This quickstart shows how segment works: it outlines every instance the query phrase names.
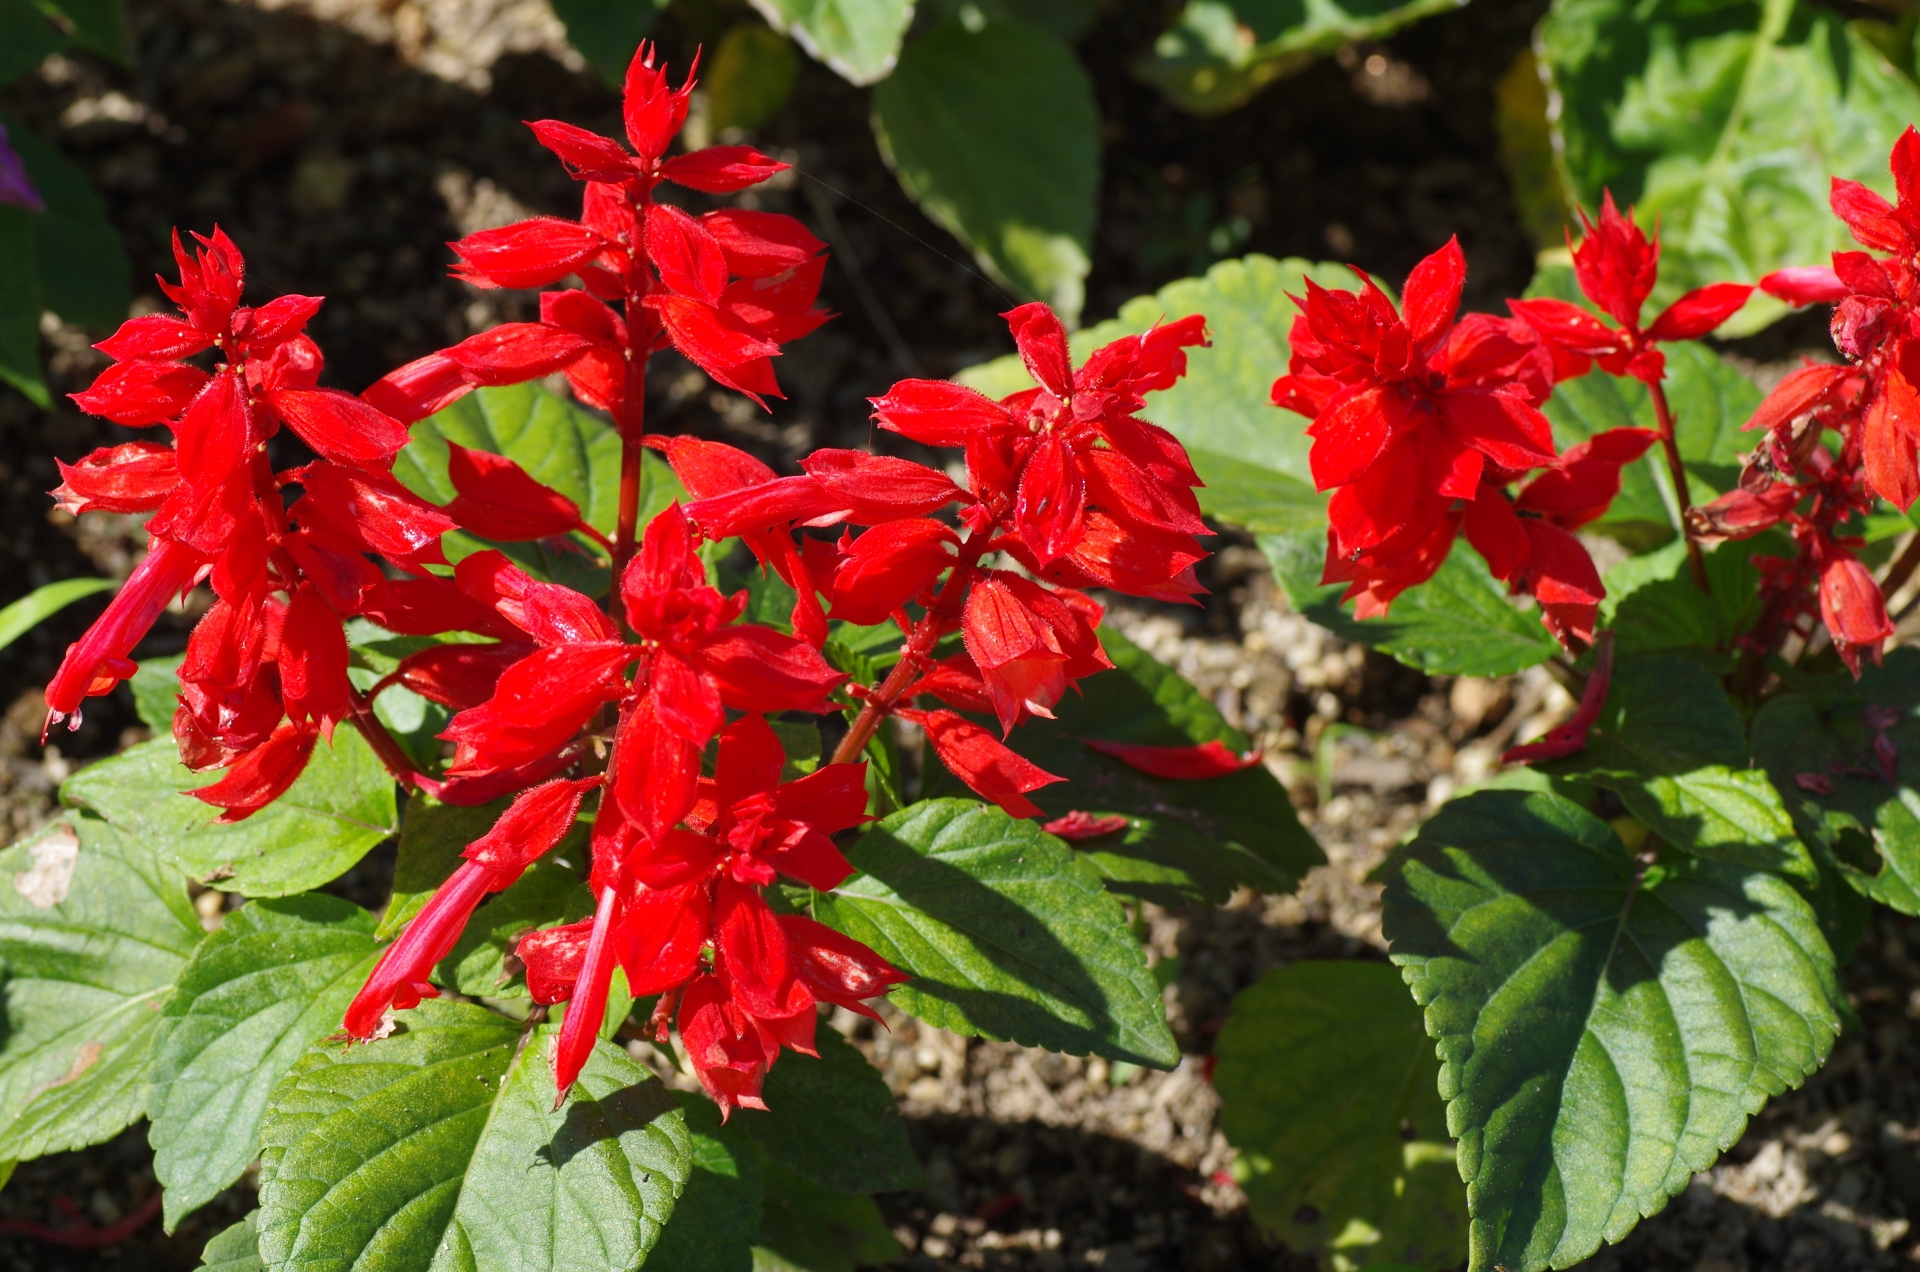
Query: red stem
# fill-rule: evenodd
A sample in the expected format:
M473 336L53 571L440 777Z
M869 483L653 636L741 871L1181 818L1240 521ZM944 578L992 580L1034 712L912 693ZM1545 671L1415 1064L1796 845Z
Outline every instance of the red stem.
M398 743L373 711L370 698L359 691L354 691L351 696L353 715L352 721L391 775L404 787L411 791L421 789L421 775Z
M905 691L921 673L928 655L943 633L949 629L964 600L980 559L985 555L991 535L991 527L980 529L962 546L960 556L932 606L912 628L898 662L880 686L870 694L848 732L836 748L831 763L851 763L861 755L883 719L892 711Z
M1673 416L1662 384L1656 381L1648 386L1655 412L1660 437L1679 507L1681 533L1686 542L1689 561L1695 581L1702 593L1711 594L1711 588L1701 548L1689 535L1686 526L1686 517L1692 506L1688 479L1678 449Z
M0 1221L0 1233L23 1236L54 1244L77 1248L102 1248L122 1243L152 1221L161 1211L163 1191L157 1188L146 1200L116 1223L98 1228L81 1217L78 1207L67 1197L56 1197L55 1203L72 1223L56 1228L30 1221L12 1220Z

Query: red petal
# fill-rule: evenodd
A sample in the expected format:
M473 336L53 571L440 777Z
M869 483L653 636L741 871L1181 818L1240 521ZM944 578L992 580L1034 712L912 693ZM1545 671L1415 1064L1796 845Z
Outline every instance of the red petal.
M1345 399L1315 420L1312 430L1314 440L1308 456L1317 491L1324 491L1353 482L1382 456L1391 430L1387 412L1398 404L1393 388L1370 388Z
M667 439L666 456L676 475L696 501L717 495L774 481L776 476L772 469L746 452L726 444L680 435Z
M1600 714L1610 685L1613 655L1613 639L1610 632L1602 632L1598 641L1595 662L1584 687L1579 705L1574 716L1535 742L1508 749L1502 756L1502 763L1526 763L1561 758L1584 750L1590 730Z
M156 360L165 361L187 357L211 347L215 342L215 336L173 317L160 314L151 314L127 320L106 340L93 345L117 362L136 360Z
M1059 398L1065 399L1072 395L1074 385L1066 332L1057 315L1043 302L1031 302L999 315L1007 320L1021 358L1035 381Z
M293 589L282 629L278 664L288 717L297 722L312 720L330 742L336 724L351 717L353 688L348 677L348 648L340 617L310 583Z
M687 116L689 98L695 83L693 72L697 68L698 55L679 89L673 89L668 84L665 65L655 68L655 45L642 41L629 65L623 88L623 117L628 138L641 159L650 164L664 154L673 137L678 134Z
M480 287L537 288L554 284L588 263L608 245L597 232L581 224L544 216L497 229L479 231L450 245L463 263L454 270L455 276Z
M109 448L98 448L71 465L56 460L63 484L52 493L59 506L73 515L96 510L129 514L153 511L181 481L173 448L157 443L136 441Z
M598 777L574 781L562 778L548 781L518 795L487 833L467 846L461 854L468 860L516 878L519 873L556 845L572 829L584 793L601 785Z
M785 932L798 977L818 999L872 1014L859 1006L860 1002L886 993L891 986L911 979L863 944L803 915L783 915L778 919Z
M532 479L518 463L504 456L474 450L449 442L449 475L458 495L446 508L447 514L464 528L489 539L501 541L535 540L568 533L583 525L578 507L570 498Z
M434 353L402 366L367 388L362 395L364 401L402 423L410 423L437 412L477 387L458 363L440 353Z
M781 214L740 209L724 209L703 215L700 223L722 248L730 273L741 278L766 278L803 265L823 251L826 245L796 219Z
M1851 377L1848 367L1826 364L1815 364L1802 367L1786 375L1756 409L1752 417L1742 428L1749 430L1759 428L1775 429L1792 421L1831 401L1833 394Z
M603 136L564 122L546 120L527 122L540 144L559 157L571 176L577 180L616 183L632 178L637 171L633 156L617 143Z
M732 193L762 182L791 166L771 158L748 146L738 145L712 146L670 159L661 165L661 176L678 184L710 194Z
M1683 295L1661 313L1647 333L1648 338L1661 341L1698 339L1722 324L1743 306L1753 289L1750 285L1737 283L1718 283L1695 289Z
M1896 216L1894 206L1863 184L1835 176L1830 181L1830 206L1835 216L1847 224L1856 241L1866 247L1881 251L1908 254L1912 249L1912 241Z
M1024 796L1028 792L1064 779L1046 772L1011 750L985 730L951 711L939 710L929 712L905 711L897 713L922 727L939 760L976 794L998 805L1010 815L1019 818L1040 816L1042 811Z
M473 911L487 893L503 886L495 872L469 863L460 867L434 894L424 909L407 924L399 939L388 948L344 1014L343 1025L348 1035L364 1039L374 1036L389 1008L406 1009L417 1005L423 997L438 996L428 979L438 964L452 951Z
M548 1005L566 1001L571 996L582 967L593 924L590 918L575 923L529 932L521 938L514 948L515 955L525 964L525 975L529 994L535 1002Z
M947 381L912 379L896 382L884 397L869 399L874 408L874 419L882 427L930 446L961 447L973 439L1013 425L1008 411L976 390Z
M336 463L363 467L384 466L406 445L410 437L406 426L360 398L333 389L281 390L269 395L274 410L315 452Z
M804 642L762 627L732 626L719 629L704 640L691 657L714 678L723 701L735 709L768 712L791 710L818 712L830 709L825 696L847 679L831 668L816 649Z
M1422 346L1442 335L1452 323L1458 310L1466 276L1466 263L1456 235L1442 247L1421 261L1410 274L1402 294L1402 306L1405 323L1415 343Z
M543 377L563 369L592 346L590 341L576 332L543 323L503 323L443 351L444 356L461 367L467 379L482 385L509 385Z
M648 256L668 288L674 293L712 305L718 304L727 281L727 266L719 245L702 226L685 212L671 205L655 203L646 208L645 245Z
M816 450L800 462L804 470L853 511L850 519L857 524L870 524L925 515L956 501L971 503L973 498L955 485L945 473L920 463L858 450L825 448Z
M1466 504L1461 520L1461 528L1476 551L1481 554L1494 578L1511 580L1525 561L1532 545L1512 505L1501 490L1488 489Z
M359 598L358 613L385 630L402 635L436 635L454 631L466 631L514 643L524 642L526 634L489 608L466 596L451 580L435 577L392 580L382 579L365 587Z
M365 548L404 564L418 561L445 564L438 538L456 524L440 510L420 499L390 476L321 461L296 471L306 494L293 510L296 519L307 509L329 528Z
M1076 842L1101 838L1127 829L1131 825L1129 817L1121 815L1095 815L1077 809L1043 824L1041 830L1065 840Z
M658 311L675 348L716 379L735 387L746 384L742 390L759 401L762 396L778 396L777 390L766 389L764 380L740 373L749 363L778 355L779 345L761 336L738 319L713 306L681 296L656 294L646 298L648 305Z
M284 721L266 742L243 755L218 782L186 792L194 797L224 810L214 821L218 824L229 824L244 820L282 795L298 779L312 753L317 734L312 725L299 725Z
M443 736L457 743L449 775L478 775L510 768L549 754L578 732L602 704L619 696L626 689L620 670L639 653L636 647L607 643L541 649L505 671L492 698L485 705L456 715Z
M1203 780L1225 776L1258 764L1261 758L1259 751L1237 755L1217 739L1198 745L1174 746L1151 746L1096 739L1083 739L1084 744L1091 749L1115 758L1130 767L1153 776L1174 780Z
M128 426L146 426L170 420L180 415L210 381L207 373L194 366L169 362L132 361L117 364L104 370L87 390L70 396L82 410Z
M1792 305L1801 306L1817 303L1835 303L1845 298L1850 291L1830 266L1804 266L1781 269L1760 278L1758 288L1767 294Z
M395 682L429 700L457 710L478 706L494 695L499 678L507 668L533 652L531 645L513 643L436 645L405 657L392 674Z
M954 562L959 537L946 525L927 519L909 519L878 526L855 539L833 581L831 618L866 626L883 622L896 610L932 586L937 577Z

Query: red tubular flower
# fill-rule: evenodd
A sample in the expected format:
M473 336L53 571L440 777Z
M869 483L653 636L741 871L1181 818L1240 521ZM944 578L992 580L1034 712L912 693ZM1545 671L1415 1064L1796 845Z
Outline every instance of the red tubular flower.
M1509 748L1502 756L1502 764L1530 763L1567 757L1584 749L1591 729L1603 708L1610 683L1613 654L1612 632L1601 632L1597 641L1594 665L1590 672L1575 714L1565 723L1553 729L1537 741Z
M1087 602L1093 611L1091 616L1029 580L1006 571L987 571L968 593L962 628L968 653L975 664L1005 735L1025 715L1052 717L1051 708L1070 683L1111 666L1093 629L1099 618L1099 607Z
M1860 652L1868 652L1876 665L1880 664L1884 642L1894 634L1894 627L1887 613L1883 594L1870 572L1852 555L1835 552L1821 567L1818 589L1821 618L1832 637L1836 652L1857 679L1860 673Z
M1082 739L1088 748L1117 759L1130 767L1153 776L1181 781L1204 780L1226 776L1258 764L1262 758L1258 751L1237 755L1216 739L1200 745L1154 746L1095 739Z
M1071 842L1080 842L1104 837L1127 829L1131 824L1128 817L1121 815L1095 815L1077 809L1043 824L1042 831Z
M138 669L129 656L172 598L185 592L206 568L206 559L180 543L157 539L101 616L78 641L69 646L60 668L46 690L48 713L46 727L64 719L76 730L80 723L80 708L85 697L106 694Z
M604 536L584 522L577 503L531 478L517 462L505 457L448 443L450 478L458 495L446 508L446 515L463 528L488 539L500 541L535 540L582 531L604 544Z
M984 729L952 711L898 709L895 715L920 726L942 764L979 796L998 805L1012 817L1025 818L1040 816L1042 811L1026 798L1026 794L1043 786L1065 780L1042 769L1010 749Z
M266 740L245 753L217 783L186 792L196 798L224 810L214 821L217 825L241 821L277 799L297 780L310 758L318 735L316 727L287 721L280 724Z
M72 465L56 460L63 484L52 493L57 505L76 516L89 511L140 513L156 510L180 481L175 453L171 447L155 443L136 441L112 447L100 447Z

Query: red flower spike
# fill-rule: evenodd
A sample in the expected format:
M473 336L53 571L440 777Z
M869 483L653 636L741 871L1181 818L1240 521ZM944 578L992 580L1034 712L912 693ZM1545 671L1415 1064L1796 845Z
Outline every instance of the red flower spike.
M1883 597L1871 573L1852 555L1835 553L1821 568L1818 590L1821 617L1832 636L1835 649L1856 680L1860 675L1860 652L1867 652L1877 666L1881 660L1883 643L1895 633Z
M1026 793L1065 779L1039 768L1004 745L985 730L953 712L944 710L924 711L902 709L895 714L920 726L941 762L972 791L1017 818L1042 816L1041 810L1025 797Z
M1081 739L1088 748L1117 759L1128 766L1151 776L1180 781L1206 780L1226 776L1261 763L1261 754L1256 751L1238 755L1217 740L1198 745L1172 746L1152 746L1097 739Z
M509 458L482 451L473 451L450 441L448 471L458 496L446 507L446 514L462 527L486 538L505 542L542 539L586 528L575 501L532 479L519 464Z
M519 794L486 834L466 847L462 855L466 860L517 879L520 873L547 852L554 848L573 826L584 793L600 786L598 777L578 780L554 779Z
M155 538L148 553L82 638L68 647L62 664L44 693L48 707L47 728L64 718L77 730L83 698L108 693L119 681L130 678L138 668L128 657L170 601L190 588L206 565L206 558L176 541Z
M1509 748L1501 757L1504 764L1531 763L1562 758L1584 750L1590 730L1599 717L1609 689L1613 658L1613 635L1608 631L1600 633L1595 648L1595 659L1575 714L1565 723L1553 729L1537 741Z
M348 646L340 618L312 584L302 584L293 590L282 629L278 664L287 713L294 722L312 721L331 745L335 726L353 714L353 688L348 677Z
M1104 815L1091 814L1077 809L1043 824L1042 831L1071 842L1081 842L1105 837L1127 829L1131 823L1128 817L1116 814Z
M513 881L490 867L470 861L461 865L403 930L399 938L383 954L376 967L344 1013L343 1028L350 1037L364 1040L384 1035L382 1022L389 1010L407 1010L440 993L429 981L435 967L452 951L474 909L491 892L500 890Z

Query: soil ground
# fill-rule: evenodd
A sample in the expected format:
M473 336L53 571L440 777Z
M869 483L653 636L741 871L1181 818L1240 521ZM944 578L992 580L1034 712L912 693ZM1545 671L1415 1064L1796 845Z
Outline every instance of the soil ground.
M1315 1264L1264 1239L1232 1183L1203 1059L1234 995L1268 970L1299 958L1384 958L1369 867L1458 785L1485 774L1508 742L1545 731L1569 706L1542 674L1497 681L1431 679L1330 637L1288 611L1255 551L1223 535L1201 610L1119 609L1114 621L1185 674L1260 741L1331 858L1293 897L1240 896L1223 909L1149 913L1156 956L1181 959L1167 998L1186 1059L1173 1074L1145 1074L946 1035L903 1018L863 1041L898 1093L929 1176L925 1191L882 1199L912 1268L1297 1269ZM0 101L91 172L143 278L169 270L168 231L221 224L247 252L255 298L293 291L329 297L314 331L331 358L327 382L356 391L391 367L502 319L530 316L529 295L477 292L447 278L445 240L533 212L572 213L577 191L518 121L549 116L616 132L617 98L582 68L543 0L126 0L137 55L129 68L60 56ZM1469 306L1488 309L1525 286L1533 263L1497 153L1491 85L1526 45L1545 0L1480 0L1385 42L1322 61L1231 114L1201 121L1175 110L1126 71L1167 21L1169 4L1108 3L1080 50L1100 97L1106 160L1086 320L1108 317L1124 300L1241 252L1349 259L1392 280L1455 232L1470 259ZM866 398L905 374L943 375L1007 349L999 295L901 193L870 138L865 92L804 61L788 112L754 139L799 165L762 203L800 216L834 247L823 296L842 316L780 361L789 399L764 416L669 357L655 364L654 427L723 438L785 464L814 447L868 441ZM1771 1103L1725 1160L1588 1268L1723 1272L1889 1268L1920 1257L1907 1212L1920 1206L1919 952L1906 919L1881 917L1845 976L1860 1022L1808 1086ZM134 525L49 512L55 464L110 440L111 426L0 393L0 603L60 576L125 573L139 552ZM140 736L130 703L109 699L43 751L38 690L100 603L89 601L41 627L0 659L0 814L16 834L43 819L65 773ZM155 1189L141 1126L106 1145L22 1165L0 1196L0 1221L59 1223L58 1197L105 1225L137 1209ZM69 1250L0 1231L0 1266L46 1272L191 1268L208 1236L254 1204L245 1181L167 1237L155 1224L104 1250ZM656 31L675 65L744 14L744 6L681 0ZM102 363L80 331L53 325L47 331L55 391L82 388ZM1767 362L1817 340L1819 327L1781 325L1739 350ZM374 856L342 885L377 899L390 862ZM182 649L189 618L173 614L140 655ZM1320 746L1331 723L1363 729ZM157 290L139 283L140 305L159 308ZM1324 792L1314 763L1333 761Z

